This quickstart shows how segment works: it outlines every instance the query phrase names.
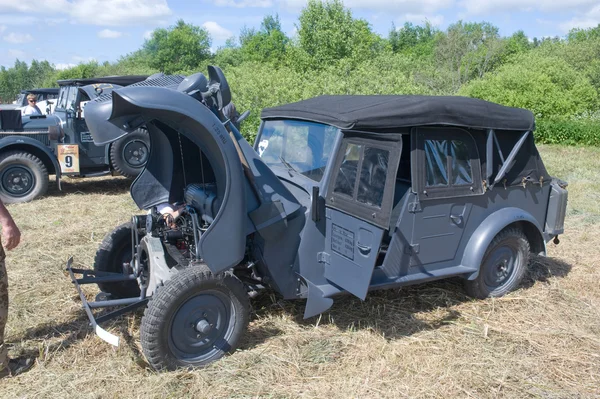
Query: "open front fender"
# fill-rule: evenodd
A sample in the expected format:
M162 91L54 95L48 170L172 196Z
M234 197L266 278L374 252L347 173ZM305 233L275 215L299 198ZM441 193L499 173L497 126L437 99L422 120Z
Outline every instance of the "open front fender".
M151 152L146 168L134 182L131 188L132 197L140 207L146 208L167 201L181 200L186 183L185 170L181 170L181 160L173 156L179 149L181 143L178 139L178 134L183 135L199 147L208 160L214 172L218 194L221 199L221 205L213 222L200 238L198 246L201 256L214 273L226 270L238 264L245 255L246 235L245 225L247 217L245 197L243 190L245 183L241 162L233 141L221 122L208 108L186 94L169 89L157 87L126 87L113 92L112 101L112 108L109 120L114 126L118 126L130 132L143 124L147 125L151 134ZM102 135L94 131L95 141L104 141L104 139L95 140Z
M538 231L541 237L543 231L535 218L530 214L522 209L510 207L511 208L504 208L495 212L486 218L475 231L472 235L465 249L463 256L461 265L467 267L478 270L467 277L470 280L474 280L478 276L481 263L488 247L496 235L505 228L513 224L523 224L532 226Z

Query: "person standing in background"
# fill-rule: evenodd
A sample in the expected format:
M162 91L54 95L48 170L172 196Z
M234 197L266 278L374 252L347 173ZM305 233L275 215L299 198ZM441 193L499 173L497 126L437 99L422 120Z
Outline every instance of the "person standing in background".
M23 111L23 115L42 115L41 111L37 105L37 96L34 94L29 94L27 97L28 104Z

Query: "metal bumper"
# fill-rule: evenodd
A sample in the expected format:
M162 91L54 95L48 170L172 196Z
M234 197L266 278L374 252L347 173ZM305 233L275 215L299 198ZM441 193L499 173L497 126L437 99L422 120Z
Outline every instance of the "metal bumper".
M98 336L105 341L115 346L119 345L119 337L110 333L99 326L100 323L110 320L127 313L147 304L150 298L146 298L143 291L140 297L127 298L111 300L101 300L90 302L86 298L81 288L81 284L94 284L108 282L117 282L134 280L137 278L133 275L126 275L119 273L113 273L82 269L72 268L73 260L71 256L67 263L66 268L78 292L82 302L82 305L90 321L90 324ZM103 308L107 307L120 307L120 308L96 317L91 309ZM81 274L82 278L77 278L75 274Z

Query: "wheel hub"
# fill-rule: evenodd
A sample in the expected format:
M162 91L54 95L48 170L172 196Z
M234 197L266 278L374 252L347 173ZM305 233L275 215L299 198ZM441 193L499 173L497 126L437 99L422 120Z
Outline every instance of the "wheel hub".
M517 253L515 249L509 246L503 246L498 248L493 252L491 253L486 262L489 267L486 267L484 273L484 280L486 285L490 287L499 287L505 284L511 278L517 258Z
M235 311L232 307L228 296L222 292L215 290L208 290L191 298L182 304L172 319L169 343L173 351L178 358L193 361L200 360L210 355L214 348L221 348L231 332L231 326L235 319Z
M12 166L7 168L2 175L1 181L2 187L5 191L14 196L25 196L34 188L34 177L32 172L27 168L23 166Z
M212 326L207 320L203 319L201 319L196 323L195 327L196 331L202 334L208 334L211 330Z
M143 166L147 161L149 153L148 148L144 142L139 140L133 140L125 145L123 149L123 158L130 166L135 168Z

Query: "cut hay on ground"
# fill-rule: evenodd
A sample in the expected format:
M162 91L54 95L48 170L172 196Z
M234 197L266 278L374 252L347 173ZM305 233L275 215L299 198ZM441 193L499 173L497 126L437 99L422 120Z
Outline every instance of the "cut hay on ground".
M542 154L551 173L571 182L567 230L559 246L549 244L549 258L533 258L528 279L521 289L501 299L473 300L465 296L459 279L370 294L365 302L347 297L338 299L330 311L317 318L302 320L304 303L284 301L266 293L253 300L254 313L240 350L203 370L160 373L152 372L141 355L138 336L141 313L123 317L105 326L125 339L119 349L114 349L91 333L75 290L64 271L64 263L71 254L80 266L91 267L96 249L105 234L137 212L128 194L128 181L118 178L65 180L63 194L55 190L42 200L9 207L23 233L22 245L7 256L11 303L7 338L12 356L35 355L37 364L26 374L0 382L0 396L7 398L149 398L153 397L238 398L289 398L468 397L561 398L600 397L600 149L542 147ZM89 287L90 298L98 291Z

